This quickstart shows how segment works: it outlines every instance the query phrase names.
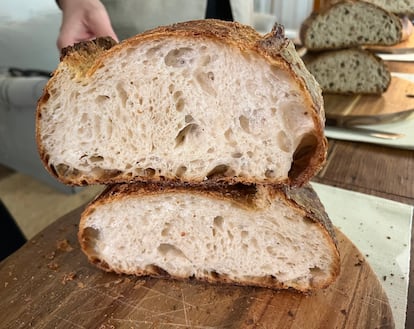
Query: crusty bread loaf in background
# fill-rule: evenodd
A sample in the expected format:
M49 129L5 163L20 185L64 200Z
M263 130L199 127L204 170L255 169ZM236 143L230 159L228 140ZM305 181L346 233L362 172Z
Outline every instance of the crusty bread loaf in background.
M101 41L84 43L65 50L61 62L46 87L37 109L37 136L39 152L48 170L64 183L81 185L98 183L103 184L145 180L179 180L200 183L206 179L248 183L253 182L300 185L307 181L319 170L325 159L326 149L323 102L319 85L308 71L281 27L277 24L271 33L261 37L254 29L237 23L214 20L202 20L161 27L134 37L112 47Z
M401 42L403 35L402 23L399 17L373 4L362 1L341 1L323 10L312 14L301 24L300 37L302 44L309 50L325 50L343 48L347 48L365 45L393 45Z
M414 1L410 0L363 0L381 7L390 12L395 14L402 15L414 15ZM344 0L320 0L320 8L318 9L323 9L328 7L336 3L343 1ZM352 0L355 1L363 1L359 0Z
M294 189L276 189L268 185L264 186L229 185L225 184L213 186L159 183L155 184L137 184L112 185L83 212L80 225L79 238L83 250L92 262L104 270L130 274L169 277L177 279L194 279L212 282L259 286L277 289L293 288L299 291L308 292L327 286L335 280L340 270L340 262L332 225L317 196L310 186Z
M349 48L308 54L304 59L306 66L319 83L324 93L355 94L381 94L386 91L391 82L391 75L382 59L370 52L359 48Z
M381 7L390 12L400 15L414 15L414 1L410 0L365 0L363 1L369 2L376 5Z

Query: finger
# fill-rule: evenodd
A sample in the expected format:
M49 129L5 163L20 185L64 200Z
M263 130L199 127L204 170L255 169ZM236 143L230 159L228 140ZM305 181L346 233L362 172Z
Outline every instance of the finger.
M101 15L95 14L90 17L89 27L91 33L97 37L109 36L113 38L115 41L119 42L119 40L111 25L110 19L109 19L108 15Z
M90 34L87 32L87 28L79 21L75 21L70 19L64 19L60 29L60 31L57 42L57 45L59 49L69 46L81 41L87 40L90 38Z

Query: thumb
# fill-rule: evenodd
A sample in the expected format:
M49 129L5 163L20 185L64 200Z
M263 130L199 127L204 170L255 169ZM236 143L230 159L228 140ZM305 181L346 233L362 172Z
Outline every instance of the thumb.
M71 33L71 29L66 29L62 28L59 34L57 41L57 45L58 49L61 49L70 45L72 45L77 42L76 38L74 34L75 33Z
M101 37L108 36L112 37L115 41L119 42L119 40L111 25L110 19L108 15L107 14L101 15L95 14L95 13L91 15L89 25L90 33L96 37Z

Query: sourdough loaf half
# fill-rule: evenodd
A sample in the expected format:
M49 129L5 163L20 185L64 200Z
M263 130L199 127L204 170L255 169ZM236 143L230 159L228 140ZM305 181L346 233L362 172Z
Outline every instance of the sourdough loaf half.
M391 82L391 75L384 62L377 56L368 51L357 48L349 48L351 49L334 50L310 54L304 58L307 67L319 83L324 93L355 94L380 94L386 91Z
M237 23L214 20L199 20L155 29L114 45L108 39L100 39L65 49L58 67L46 87L37 107L37 137L39 153L47 169L64 183L79 185L99 183L105 184L138 181L176 180L189 182L216 181L302 185L309 180L320 168L325 161L326 149L323 102L319 85L305 67L290 41L284 35L283 29L279 24L267 35L261 36L254 29Z
M400 15L414 15L414 1L410 0L363 0L365 1L376 5L379 6L392 13Z
M141 276L146 275L179 279L193 279L219 283L259 286L277 289L293 288L299 291L307 292L328 286L339 275L340 263L333 227L316 194L309 185L295 189L278 190L268 185L247 186L242 184L216 186L155 183L151 184L136 183L110 186L83 211L78 235L82 249L92 263L104 270Z
M386 10L392 13L400 15L414 15L414 1L410 0L363 0L381 7ZM325 1L321 1L323 5L322 8L325 8L333 4L343 1L344 0L327 0L329 1L323 0ZM359 0L352 0L355 1L363 1Z
M303 22L300 32L301 43L309 50L322 50L344 48L366 45L393 45L399 43L403 37L403 32L402 23L399 17L376 5L362 1L342 1L331 6L324 10L317 13L313 13Z

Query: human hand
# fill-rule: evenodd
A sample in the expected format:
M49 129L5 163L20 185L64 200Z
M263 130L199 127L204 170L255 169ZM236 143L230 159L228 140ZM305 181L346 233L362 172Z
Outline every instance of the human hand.
M111 25L110 19L104 5L98 0L60 0L59 4L62 10L62 22L57 42L57 46L60 50L75 43L92 39L103 36L109 36L118 42L118 39Z

